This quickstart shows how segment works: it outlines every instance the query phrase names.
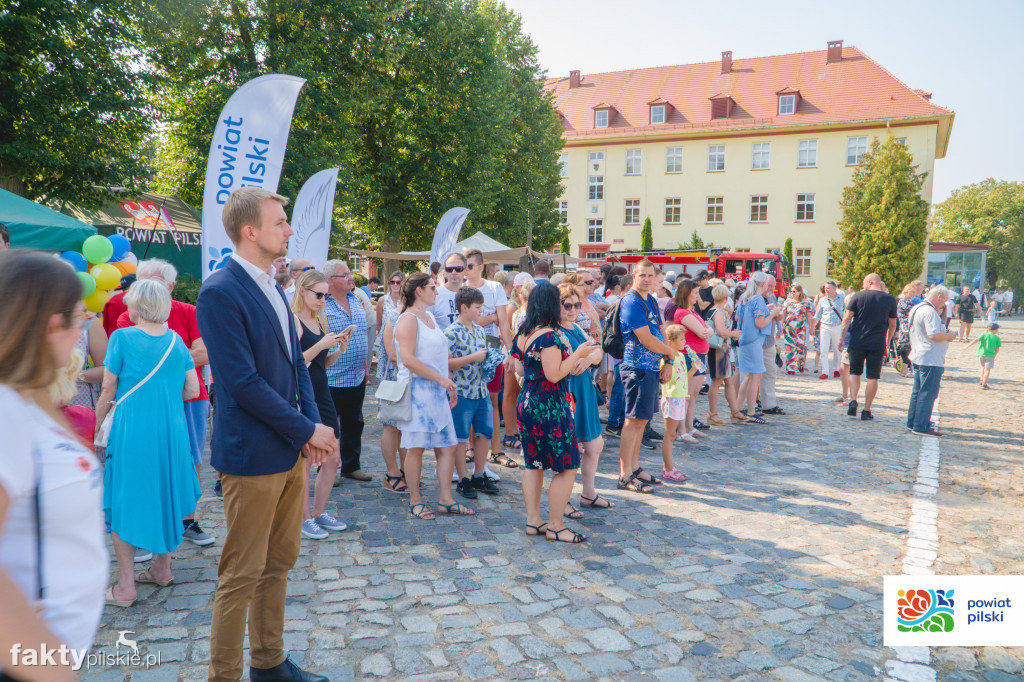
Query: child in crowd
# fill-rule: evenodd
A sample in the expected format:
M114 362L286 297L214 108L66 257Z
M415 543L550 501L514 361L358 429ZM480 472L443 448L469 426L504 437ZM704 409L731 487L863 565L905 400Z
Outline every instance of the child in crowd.
M980 360L980 384L982 389L990 389L988 382L994 363L995 358L1001 347L1001 341L998 330L1001 326L997 323L993 322L988 325L988 330L970 342L965 349L977 343L978 347L977 354Z
M663 457L663 476L667 481L684 482L687 478L685 474L673 466L673 449L677 428L685 420L688 396L688 381L699 369L700 361L685 343L686 329L680 325L672 324L665 329L665 340L668 345L681 352L672 364L669 378L661 387L660 409L664 419L665 431L662 443ZM690 434L681 436L680 441L693 444L700 442ZM689 364L685 361L682 352L692 356Z
M459 480L455 491L467 499L477 499L477 493L495 494L501 491L484 473L488 448L493 432L492 409L487 386L490 377L483 376L482 367L487 355L485 330L475 322L482 316L484 297L479 288L463 287L456 294L454 302L459 314L457 319L444 331L449 343L448 367L456 387L457 401L452 413L458 443L455 454L455 465ZM466 453L471 427L475 433L475 447L473 451L474 473L471 480L467 475Z
M990 300L988 304L988 307L986 315L986 320L990 325L996 323L999 313L996 301Z

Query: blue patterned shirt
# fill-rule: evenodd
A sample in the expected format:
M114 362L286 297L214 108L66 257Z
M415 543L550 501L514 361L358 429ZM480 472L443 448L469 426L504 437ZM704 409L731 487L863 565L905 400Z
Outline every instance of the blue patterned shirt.
M351 292L347 295L351 315L331 296L326 299L325 310L329 332L338 334L353 323L357 328L352 334L345 351L336 362L327 368L328 384L332 387L355 387L363 384L365 380L367 353L368 355L366 312L359 298Z
M620 325L624 346L622 365L633 368L659 371L662 358L661 354L651 351L638 340L633 330L645 326L657 340L664 341L661 330L662 316L655 297L649 293L646 300L637 294L624 295L620 303Z
M444 332L449 344L449 355L453 358L459 358L476 353L486 348L486 337L484 328L474 323L471 331L457 318ZM482 372L483 362L474 362L465 365L451 373L451 377L456 386L457 395L469 399L479 399L488 397L487 381Z

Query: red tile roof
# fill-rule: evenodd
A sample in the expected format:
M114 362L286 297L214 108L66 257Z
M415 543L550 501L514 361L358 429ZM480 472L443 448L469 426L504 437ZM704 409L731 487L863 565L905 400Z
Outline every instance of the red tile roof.
M858 49L844 46L842 60L826 63L827 50L747 59L734 59L730 73L721 73L721 61L584 75L579 87L569 89L569 78L549 78L545 84L554 94L556 107L562 113L566 139L595 136L606 137L646 133L691 132L705 129L717 131L732 129L884 120L902 118L947 118L951 124L953 111L930 102L930 93L910 88ZM712 98L726 93L735 101L728 119L711 119ZM649 103L661 99L672 102L664 125L649 126ZM800 94L795 114L777 116L777 93L786 91ZM599 106L611 106L617 113L608 128L594 130L593 110ZM942 141L938 156L945 155Z

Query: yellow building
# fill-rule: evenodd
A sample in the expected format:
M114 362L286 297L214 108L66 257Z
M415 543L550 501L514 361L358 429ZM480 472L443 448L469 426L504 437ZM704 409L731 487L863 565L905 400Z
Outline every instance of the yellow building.
M931 94L910 88L857 49L832 40L827 50L733 61L730 51L718 62L583 75L577 71L547 82L564 127L565 149L561 159L564 192L558 207L563 224L569 225L573 255L597 262L610 250L639 249L643 220L652 218L654 248L674 248L696 231L704 241L742 251L781 250L787 238L793 238L794 276L815 288L826 279L829 240L838 238L841 192L871 140L891 133L906 142L920 171L929 172L921 196L931 203L933 161L945 155L955 113L930 102Z

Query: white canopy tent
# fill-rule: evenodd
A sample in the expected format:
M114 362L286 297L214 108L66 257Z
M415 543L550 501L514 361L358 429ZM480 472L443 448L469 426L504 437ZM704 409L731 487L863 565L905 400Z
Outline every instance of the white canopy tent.
M550 254L533 251L527 247L511 248L478 231L466 239L456 243L453 250L461 253L469 249L479 249L482 253L485 262L495 262L501 264L518 264L521 257L529 254L539 258L551 258L556 263L577 264L580 259L561 254ZM415 252L405 251L394 253L370 251L350 248L345 248L351 253L370 258L412 261L427 261L430 257L430 250Z

